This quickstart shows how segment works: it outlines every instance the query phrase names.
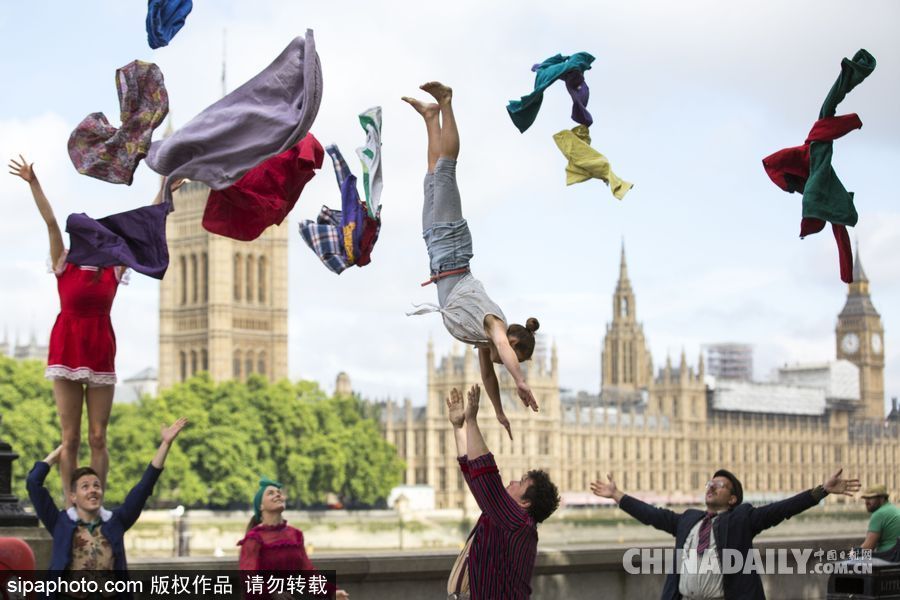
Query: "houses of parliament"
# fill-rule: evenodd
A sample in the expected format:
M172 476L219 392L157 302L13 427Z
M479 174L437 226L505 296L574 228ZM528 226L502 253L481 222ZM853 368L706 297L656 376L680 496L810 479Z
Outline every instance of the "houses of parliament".
M884 330L870 296L869 283L858 256L845 304L837 318L834 360L824 363L789 366L779 369L776 381L761 383L742 378L711 377L701 355L693 365L684 354L654 370L629 276L623 247L599 368L603 380L599 394L561 392L556 348L539 343L532 360L521 365L542 410L538 414L524 408L505 369L498 369L502 400L515 437L511 441L488 409L480 423L504 476L517 477L533 467L548 470L569 503L590 502L589 483L610 471L621 488L658 503L697 502L709 475L722 466L741 477L749 502L779 497L813 486L840 466L867 485L883 482L892 494L900 492L896 466L900 463L900 419L896 408L884 416ZM251 244L206 233L199 224L209 188L191 181L175 193L176 210L168 220L167 228L172 268L160 287L159 388L166 388L204 370L215 380L242 379L256 372L273 381L287 377L287 227L272 227ZM453 387L464 389L481 380L476 355L470 347L437 359L430 341L426 351L426 400L423 406L388 401L381 412L381 429L406 463L404 483L432 485L437 507L459 507L468 496L456 461L454 440L447 421L444 399ZM339 387L349 392L349 381Z
M881 319L870 298L868 280L858 256L845 304L836 321L836 359L825 363L788 366L778 370L777 380L765 383L709 376L702 355L693 366L683 353L675 365L669 358L655 373L641 322L637 318L636 295L630 283L623 247L618 280L612 300L612 321L607 325L600 364L602 386L599 394L569 394L559 391L557 347L536 350L533 360L522 364L542 411L536 414L524 408L517 397L514 384L504 369L499 369L502 401L515 437L511 441L488 409L480 423L504 477L515 478L535 467L548 471L569 504L594 502L588 484L611 471L621 489L657 503L693 503L701 500L704 484L716 469L726 467L742 479L747 501L767 501L812 487L840 467L866 485L883 482L894 495L900 490L896 465L900 464L900 424L896 407L886 417L884 407L884 335ZM470 347L436 360L431 342L426 351L427 393L425 406L387 402L382 413L382 431L406 463L405 483L432 485L437 508L462 507L468 495L456 461L455 442L447 421L444 399L452 388L465 389L481 380L476 355ZM829 502L844 502L844 498L829 498Z

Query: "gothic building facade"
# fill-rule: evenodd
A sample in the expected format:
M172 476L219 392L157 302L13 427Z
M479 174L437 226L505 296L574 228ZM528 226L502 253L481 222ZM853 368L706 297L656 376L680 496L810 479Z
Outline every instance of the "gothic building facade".
M637 311L623 248L618 281L613 296L613 313L603 341L600 394L568 394L559 389L557 348L547 353L539 347L532 361L524 364L527 379L542 409L536 414L520 405L513 383L502 368L498 372L505 411L511 422L514 439L510 441L486 404L480 423L504 477L513 479L532 468L547 469L570 504L595 502L588 484L611 471L620 487L654 502L675 504L701 502L704 484L717 468L729 468L743 480L747 501L764 501L814 486L840 466L867 485L883 482L892 494L900 491L900 422L884 416L884 331L869 294L869 284L857 254L854 279L836 327L837 353L834 362L781 368L777 381L762 383L707 377L702 356L691 366L683 352L676 364L669 359L655 372ZM382 414L383 433L406 463L405 483L433 485L437 507L457 507L470 500L456 462L454 440L446 416L444 398L452 387L463 389L480 381L477 359L471 347L437 359L430 341L426 352L427 396L425 406L387 402Z
M169 216L166 230L170 255L169 271L160 286L159 387L164 389L200 371L208 371L215 381L244 378L258 372L273 381L287 376L287 242L287 227L270 227L256 241L244 242L209 233L200 224L210 188L199 182L187 182L174 194L175 211Z

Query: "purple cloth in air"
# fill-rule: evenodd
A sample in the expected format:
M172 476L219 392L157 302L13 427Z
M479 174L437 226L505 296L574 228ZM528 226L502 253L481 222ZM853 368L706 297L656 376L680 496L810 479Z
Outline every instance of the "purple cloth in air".
M119 213L95 220L83 213L73 213L67 218L66 230L70 236L70 248L66 261L77 265L103 267L124 265L138 272L157 279L162 279L168 267L169 259L166 237L166 220L172 204L165 202Z
M575 122L590 127L593 122L593 118L586 108L589 98L589 88L584 78L583 71L568 71L561 77L565 82L567 90L572 98L573 104L571 117Z
M169 137L153 143L145 160L154 171L172 178L187 178L204 183L216 191L231 186L253 167L293 146L307 134L318 112L322 91L321 65L316 51L312 30L307 30L305 37L296 37L268 67L228 95L211 105ZM172 196L166 185L166 201Z
M592 116L588 111L586 107L589 100L589 88L584 78L583 71L573 70L565 73L559 77L566 83L566 88L572 99L573 103L571 118L577 123L585 125L589 127L593 122ZM536 73L541 67L543 63L533 65L531 70Z

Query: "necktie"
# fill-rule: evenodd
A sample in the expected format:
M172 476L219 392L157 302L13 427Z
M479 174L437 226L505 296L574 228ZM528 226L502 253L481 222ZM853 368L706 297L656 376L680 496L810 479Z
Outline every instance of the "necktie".
M699 532L699 536L697 550L698 555L702 555L707 550L709 546L712 523L713 518L717 515L713 512L708 512L702 521Z

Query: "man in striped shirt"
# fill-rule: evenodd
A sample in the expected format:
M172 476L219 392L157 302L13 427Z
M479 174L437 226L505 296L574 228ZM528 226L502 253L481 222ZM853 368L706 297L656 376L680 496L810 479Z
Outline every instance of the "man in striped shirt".
M504 487L493 456L488 449L477 422L480 393L480 387L476 384L469 390L466 404L455 387L447 401L449 419L454 429L459 464L465 479L482 513L457 560L448 583L448 598L452 600L509 600L528 599L531 594L531 580L537 552L537 526L555 511L559 503L558 490L543 470L533 470Z

